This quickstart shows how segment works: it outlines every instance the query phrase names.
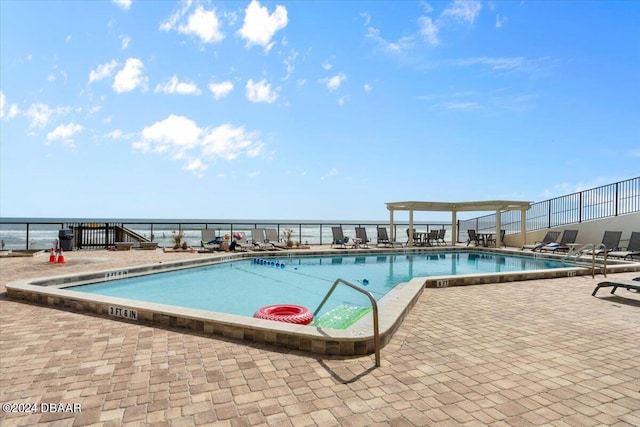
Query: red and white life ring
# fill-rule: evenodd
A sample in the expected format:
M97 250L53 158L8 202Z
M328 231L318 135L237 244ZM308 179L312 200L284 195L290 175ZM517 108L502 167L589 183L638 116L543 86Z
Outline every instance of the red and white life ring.
M297 324L307 325L313 321L313 314L306 307L295 305L269 305L261 308L255 312L253 317L263 319L283 322Z

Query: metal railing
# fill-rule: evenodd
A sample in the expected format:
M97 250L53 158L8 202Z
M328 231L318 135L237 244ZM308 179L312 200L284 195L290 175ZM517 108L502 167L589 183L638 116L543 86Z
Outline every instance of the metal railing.
M355 227L365 227L368 240L375 241L377 234L377 227L388 227L389 223L382 221L329 221L325 222L311 221L227 221L205 220L168 220L64 219L36 219L0 218L0 238L5 244L2 249L20 250L25 249L50 249L57 238L59 229L70 229L77 228L87 235L81 239L83 249L104 248L116 241L141 241L145 239L167 247L173 246L171 231L184 232L184 239L191 245L200 245L203 229L215 230L218 236L231 235L235 232L244 232L249 236L251 230L257 228L274 228L281 238L285 229L294 229L293 240L304 245L318 245L329 244L333 241L331 227L339 226L343 228L345 236L351 237L355 236ZM414 222L414 226L429 230L445 228L449 234L451 230L451 222L424 222ZM395 235L401 235L408 226L408 222L396 222L394 226ZM129 233L134 233L138 236L134 240ZM80 238L74 235L74 239Z
M371 293L341 278L337 278L330 289L314 312L314 318L318 314L339 283L341 283L367 296L370 301L372 308L373 319L374 337L375 361L375 367L380 367L380 346L379 331L378 308L375 299Z
M599 244L586 244L578 250L572 247L570 251L563 257L563 260L572 260L577 263L580 259L590 255L591 256L590 269L592 278L595 278L596 262L596 256L601 250L603 254L602 269L605 279L607 276L607 260L608 250L604 242Z
M617 216L631 213L640 212L640 176L630 179L554 198L540 202L533 203L526 213L525 231L531 231ZM459 220L458 225L458 232L457 241L466 240L467 230L473 229L479 232L490 232L495 231L496 213L467 220ZM513 234L520 233L522 225L520 211L505 211L500 214L501 229L505 229L507 234Z

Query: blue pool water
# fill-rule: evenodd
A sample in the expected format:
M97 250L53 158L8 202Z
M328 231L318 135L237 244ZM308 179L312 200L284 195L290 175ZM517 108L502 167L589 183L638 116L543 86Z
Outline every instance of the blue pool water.
M291 304L304 305L314 312L337 277L362 286L378 300L398 284L417 277L489 273L564 268L571 266L559 261L537 258L468 252L442 252L438 253L346 255L282 258L246 258L232 262L72 287L71 290L96 294L246 316L250 316L261 307L273 304ZM320 315L342 304L353 306L370 306L366 297L347 287L339 286L325 305Z

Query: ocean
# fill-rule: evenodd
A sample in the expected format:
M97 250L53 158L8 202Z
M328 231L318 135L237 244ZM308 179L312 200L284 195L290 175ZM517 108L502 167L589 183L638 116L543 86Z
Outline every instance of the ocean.
M95 224L120 224L140 235L158 243L162 247L173 247L172 232L182 231L184 235L183 239L190 247L199 247L202 239L201 230L206 228L214 230L217 236L231 235L236 232L245 232L247 240L251 240L251 230L255 228L277 228L282 238L284 229L293 229L292 241L307 245L331 244L332 240L331 226L341 226L346 237L355 237L355 227L365 227L368 240L376 242L378 226L389 227L388 220L370 221L337 220L333 221L293 220L222 220L200 219L189 220L179 219L142 219L120 218L0 218L0 239L3 250L46 250L54 247L61 229L69 229L76 224L81 224L86 227ZM422 231L445 228L449 239L451 228L450 222L422 222L416 221L413 228ZM395 224L397 239L403 242L406 237L407 222L400 221Z

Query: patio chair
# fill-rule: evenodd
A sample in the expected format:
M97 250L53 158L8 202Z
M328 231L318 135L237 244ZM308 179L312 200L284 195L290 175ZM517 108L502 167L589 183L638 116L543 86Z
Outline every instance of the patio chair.
M592 296L595 296L599 289L605 287L613 287L610 293L614 294L618 287L622 287L628 290L633 290L640 293L640 277L637 277L631 280L619 279L600 282L596 287L592 293Z
M443 229L438 230L438 234L436 239L436 243L439 244L445 245L446 244L445 239L446 233L446 229L443 228Z
M626 259L629 258L640 257L640 232L632 232L629 240L628 245L624 250L612 251L608 253L608 257L614 257Z
M389 239L387 229L384 227L378 227L377 230L377 246L382 246L380 245L393 247L396 245L400 245L401 248L403 244L404 243L393 241Z
M427 234L425 238L424 244L430 246L434 246L432 245L437 244L438 234L438 230L432 230L427 233Z
M479 246L480 244L480 236L477 234L475 229L469 229L468 232L468 238L467 245L468 247L471 242L475 242L475 246Z
M360 239L359 246L361 247L368 248L368 244L369 240L367 237L366 230L364 227L355 227L355 234L357 239Z
M541 250L554 252L559 251L568 251L570 248L569 244L574 244L577 238L578 230L564 230L561 239L560 243L556 243L554 242L539 248Z
M533 251L535 251L546 245L550 244L556 241L561 232L558 231L548 231L541 242L535 242L534 244L524 245L521 250L530 249Z
M416 246L422 246L424 243L422 236L425 235L426 237L426 233L417 231L414 227L413 232L413 245ZM408 227L406 230L407 237L407 241L406 245L408 246L411 240L410 235L410 230Z
M491 243L493 242L493 245L496 246L496 242L497 243L495 235L490 235L492 236L488 237L486 242L487 246ZM506 235L506 230L500 230L500 234L501 238L500 237L501 245L506 247L506 244L504 243L505 233Z
M332 249L334 246L338 246L340 248L345 248L349 238L344 236L342 228L339 226L337 227L331 227L332 231L333 240L331 245Z
M283 242L279 240L278 236L278 232L276 229L269 228L265 229L264 228L265 236L265 243L269 243L270 244L276 249L285 249L287 248L286 243Z
M211 229L202 229L201 232L201 246L203 251L212 252L212 251L220 249L221 238L215 235L215 230Z

